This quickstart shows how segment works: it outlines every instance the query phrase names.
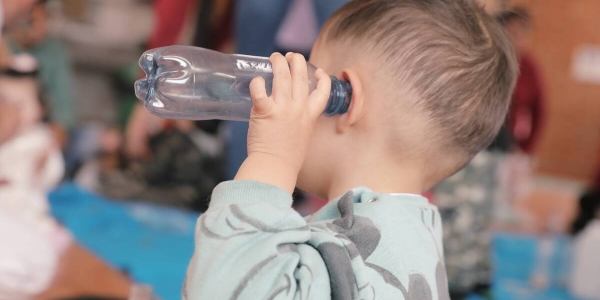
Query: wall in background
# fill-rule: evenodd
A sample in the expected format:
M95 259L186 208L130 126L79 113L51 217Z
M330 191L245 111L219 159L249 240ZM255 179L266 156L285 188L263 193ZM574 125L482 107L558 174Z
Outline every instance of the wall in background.
M537 154L539 161L538 172L549 175L564 177L585 181L590 181L600 164L600 85L596 85L576 82L571 76L571 68L574 54L580 45L587 44L600 45L600 0L513 0L510 4L520 4L530 9L534 18L533 53L538 61L545 80L548 106L548 123Z

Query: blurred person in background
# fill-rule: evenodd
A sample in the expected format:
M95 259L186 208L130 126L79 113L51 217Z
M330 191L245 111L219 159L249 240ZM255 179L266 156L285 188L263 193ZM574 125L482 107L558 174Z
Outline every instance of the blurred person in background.
M101 139L102 149L101 158L102 170L95 190L111 198L140 200L164 204L201 211L206 209L211 191L223 178L224 154L224 141L219 121L206 121L196 122L181 120L166 120L153 116L146 111L141 103L137 103L127 126L124 138L120 137L118 131L111 129L104 133ZM156 0L154 6L156 24L148 44L148 48L156 48L181 43L219 50L226 50L230 35L232 7L230 0L197 1L193 0Z
M0 235L3 245L11 245L0 250L0 299L7 295L15 299L27 298L42 291L47 287L55 273L58 259L70 244L71 239L70 234L57 223L50 214L47 193L60 182L64 169L62 155L55 138L45 119L45 106L38 87L36 63L34 58L27 56L20 56L13 59L12 67L0 70L0 103L12 104L16 109L12 120L16 126L0 146L0 223L12 228L12 230L1 230Z
M519 228L526 231L533 229L534 223L531 215L519 208L518 203L527 197L530 191L535 163L533 158L541 136L546 116L543 87L538 69L531 55L530 50L532 19L527 9L520 7L516 7L497 12L497 19L507 30L515 48L519 62L520 72L513 96L506 123L489 150L496 152L495 191L493 210L493 225L497 228Z
M20 18L28 13L36 1L37 0L0 0L0 41L2 37L2 31L6 25L12 24L16 21L20 20ZM16 127L16 116L15 112L17 109L13 104L0 102L0 145L13 134Z
M25 53L33 55L39 63L40 79L43 89L47 92L49 100L49 113L55 125L53 126L60 139L62 148L66 147L68 133L75 128L76 118L76 111L73 96L71 65L68 59L66 50L61 41L49 33L50 27L50 22L45 0L38 0L30 14L26 16L25 22L21 22L9 30L7 36L12 52L16 54Z
M53 149L52 137L39 123L40 113L37 90L31 80L14 76L16 72L9 70L14 61L7 50L4 43L0 52L0 67L4 70L0 80L0 131L0 222L0 239L3 244L11 247L0 247L0 299L28 299L41 292L49 286L55 274L61 245L66 246L69 239L66 233L54 235L48 233L58 229L44 212L44 199L40 198L40 189L49 188L60 172L57 163L61 158ZM30 10L36 0L0 0L0 42L3 28L19 22ZM18 156L32 152L40 154L18 160ZM21 86L6 86L7 82L17 80ZM20 147L27 148L28 152L20 154ZM26 164L30 168L20 169ZM33 145L41 141L41 145Z
M544 91L538 65L531 55L531 16L528 10L522 7L516 7L501 14L498 18L501 23L503 23L511 38L519 59L520 69L520 75L514 93L508 121L508 126L517 145L520 150L529 155L533 155L539 143L540 137L545 124L546 115Z
M546 118L546 107L543 82L540 70L531 52L532 16L525 7L515 7L500 14L497 19L503 24L512 40L516 51L519 62L520 72L513 96L506 125L512 139L514 146L506 160L502 165L500 170L501 190L505 200L503 204L510 208L511 213L507 213L507 217L512 218L512 222L521 227L531 227L532 218L523 211L519 211L516 204L527 197L530 191L535 163L535 153L544 129Z

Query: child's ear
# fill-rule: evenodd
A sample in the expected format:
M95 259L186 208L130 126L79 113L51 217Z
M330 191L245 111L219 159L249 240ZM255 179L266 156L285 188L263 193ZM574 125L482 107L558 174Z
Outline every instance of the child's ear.
M362 82L357 73L351 69L347 69L342 71L340 79L348 81L352 87L352 93L351 102L347 112L339 117L336 125L336 129L338 133L344 133L348 129L355 124L362 118L363 112L364 97L363 92Z

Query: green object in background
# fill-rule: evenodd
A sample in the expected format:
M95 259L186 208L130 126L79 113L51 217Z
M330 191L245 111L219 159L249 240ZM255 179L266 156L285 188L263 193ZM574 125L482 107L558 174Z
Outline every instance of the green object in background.
M140 69L136 61L128 64L121 68L117 76L117 91L118 89L117 115L119 128L123 130L127 127L130 117L137 103L139 102L134 93L134 84L140 75Z
M39 77L43 90L48 96L50 100L48 104L50 109L49 113L52 121L58 123L68 129L74 128L77 122L77 112L73 95L72 74L72 68L71 63L68 58L66 50L62 42L58 39L53 37L49 37L39 44L30 48L26 49L20 47L14 43L10 43L10 48L15 54L26 53L35 57L39 65Z

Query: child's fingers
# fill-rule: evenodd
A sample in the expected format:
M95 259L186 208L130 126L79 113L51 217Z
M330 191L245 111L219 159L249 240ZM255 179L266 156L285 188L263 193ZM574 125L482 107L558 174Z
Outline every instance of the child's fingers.
M318 69L315 73L315 77L317 81L317 86L315 90L310 94L309 100L309 104L311 111L317 115L319 115L323 112L328 101L330 96L331 86L331 78L322 69Z
M269 113L273 105L273 101L267 94L266 89L265 82L264 78L260 77L256 77L251 81L250 86L250 93L252 98L253 104L253 112L259 115L263 115Z
M272 94L275 101L280 97L280 99L287 99L291 98L291 75L289 66L287 61L284 56L279 53L273 53L270 58L272 65L274 77L273 82L273 89Z
M286 57L291 69L292 84L291 91L293 100L299 100L303 101L308 98L309 93L308 78L307 64L305 59L302 55L295 53L287 53Z

